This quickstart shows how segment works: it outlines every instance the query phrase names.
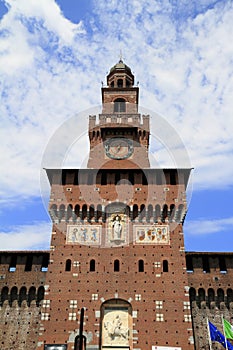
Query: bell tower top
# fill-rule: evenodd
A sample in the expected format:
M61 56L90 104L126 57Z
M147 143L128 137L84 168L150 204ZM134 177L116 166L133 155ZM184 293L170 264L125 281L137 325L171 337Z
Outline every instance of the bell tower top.
M134 83L134 76L132 73L130 68L124 63L122 59L120 59L118 63L111 68L109 73L107 77L107 84L109 87L116 88L126 88L133 87Z
M118 63L113 66L107 76L107 86L102 88L102 99L103 113L138 113L138 108L139 88L134 86L134 76L131 71L130 67L125 64L121 58Z
M120 59L118 63L113 66L107 76L107 86L102 87L102 112L97 120L96 116L90 116L89 121L89 129L90 153L88 163L88 168L128 169L131 168L149 168L148 148L149 146L149 116L138 114L138 104L139 88L134 85L134 76L128 66Z

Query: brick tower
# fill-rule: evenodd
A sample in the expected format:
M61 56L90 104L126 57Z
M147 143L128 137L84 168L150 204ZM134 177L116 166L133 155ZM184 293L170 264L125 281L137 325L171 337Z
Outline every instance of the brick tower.
M86 339L86 348L90 350L118 350L122 349L135 350L156 349L161 346L171 349L193 350L193 340L182 226L186 211L186 190L190 169L150 169L148 154L150 128L148 115L141 115L138 110L139 88L134 86L134 76L129 68L121 59L110 71L107 77L107 86L102 88L102 113L98 116L89 116L89 129L90 151L87 169L46 169L51 186L51 195L49 208L53 224L49 270L45 287L45 299L42 306L42 316L38 349L74 349L74 337L79 333L80 310L85 307L84 328L84 335Z

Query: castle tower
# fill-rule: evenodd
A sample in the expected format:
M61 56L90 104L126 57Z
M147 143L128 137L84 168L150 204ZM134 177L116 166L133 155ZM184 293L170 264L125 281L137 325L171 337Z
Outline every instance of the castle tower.
M107 77L107 86L102 88L102 113L98 116L89 116L89 127L90 153L87 169L46 169L51 186L51 195L49 208L53 224L49 270L45 290L45 299L42 306L42 317L38 349L51 349L54 344L60 345L60 349L73 350L74 338L78 333L81 308L85 308L84 333L88 350L118 350L122 349L135 350L157 349L158 346L186 350L193 349L193 340L182 226L186 211L186 190L190 169L151 169L148 156L149 138L149 116L143 116L138 111L139 88L134 86L134 76L128 66L121 59L110 71Z

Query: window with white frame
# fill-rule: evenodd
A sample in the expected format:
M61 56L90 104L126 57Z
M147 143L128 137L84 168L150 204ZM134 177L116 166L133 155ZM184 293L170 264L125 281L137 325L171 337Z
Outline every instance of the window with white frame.
M156 321L161 322L165 321L164 320L164 315L160 313L156 314Z
M68 320L71 321L76 321L76 313L69 313L69 315Z
M163 301L155 301L156 307L156 309L162 309L163 307Z

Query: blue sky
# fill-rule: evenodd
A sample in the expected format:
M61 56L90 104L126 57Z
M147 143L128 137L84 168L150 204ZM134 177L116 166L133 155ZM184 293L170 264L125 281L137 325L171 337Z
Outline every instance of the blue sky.
M233 105L233 48L232 43L233 21L233 1L189 0L133 0L129 2L121 0L78 0L16 0L0 1L0 63L1 165L0 249L49 249L51 225L41 193L42 184L41 177L45 149L59 127L75 115L79 115L78 130L86 131L88 113L101 102L100 88L110 67L118 61L120 49L126 63L131 67L140 86L140 105L160 115L176 131L188 152L191 165L194 169L192 179L192 195L184 228L186 251L233 251L233 212L232 207L233 185L233 119L232 115ZM158 128L152 116L152 133L151 154L161 166L170 166L166 145L159 146ZM73 161L77 167L83 162L84 152L87 156L88 142L85 132L81 140L82 152L76 152ZM67 157L67 166L71 158Z

